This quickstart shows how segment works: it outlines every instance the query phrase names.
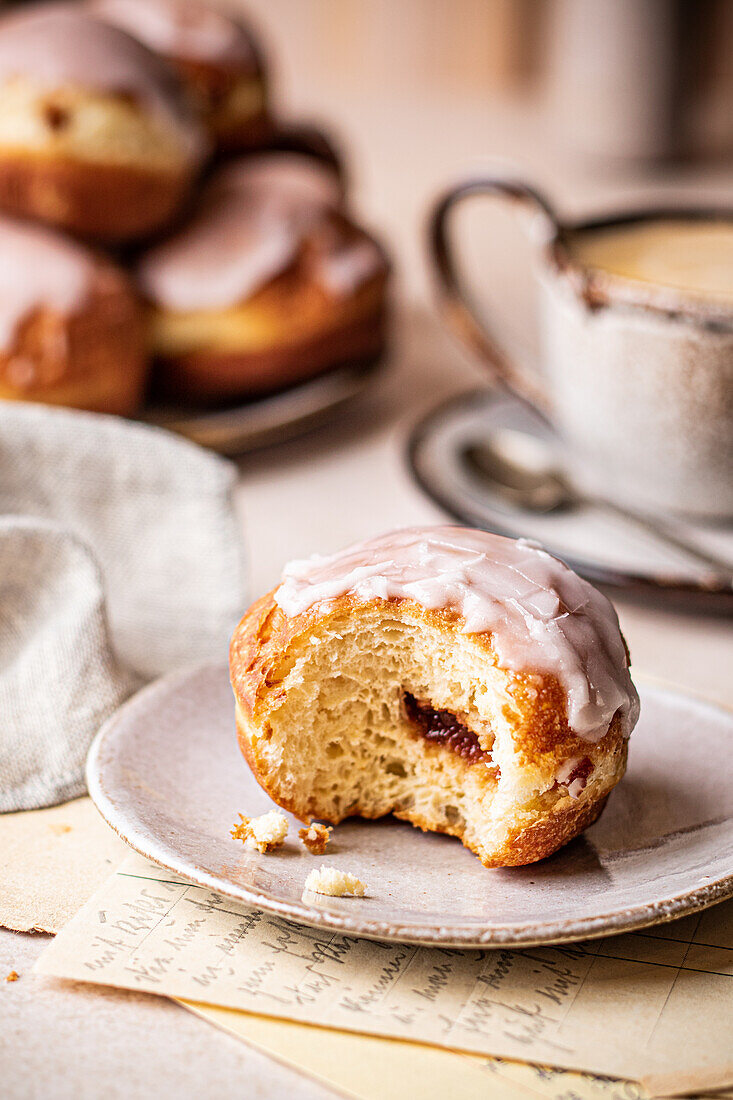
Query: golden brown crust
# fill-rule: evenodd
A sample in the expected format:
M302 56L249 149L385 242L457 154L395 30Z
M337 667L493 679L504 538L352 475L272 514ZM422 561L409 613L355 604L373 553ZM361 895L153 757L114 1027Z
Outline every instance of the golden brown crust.
M386 318L384 309L380 309L372 316L354 320L299 341L290 342L286 328L282 333L282 342L261 350L248 352L204 350L178 356L158 357L156 363L156 389L173 399L197 402L214 402L230 398L268 393L316 376L343 364L371 361L383 352L386 339Z
M268 108L268 89L264 72L259 62L255 66L249 65L218 64L191 58L174 57L169 59L188 88L204 122L220 150L232 153L249 151L266 145L275 134L275 124ZM253 112L241 113L228 109L227 105L242 85L251 94L253 102L260 104Z
M512 834L506 844L489 859L465 836L462 829L452 826L436 830L423 819L410 812L395 811L394 816L409 822L425 831L438 831L455 836L480 858L486 868L523 866L548 857L593 824L603 812L608 795L595 799L587 796L574 800L568 798L545 819Z
M579 835L599 818L606 805L608 794L597 799L589 798L567 799L544 820L514 834L503 850L489 866L520 866L540 860L558 850L569 841Z
M133 414L141 404L147 373L146 343L143 311L124 275L111 264L103 264L88 297L79 310L68 316L47 308L36 310L19 325L11 347L0 353L0 399L35 401L121 415Z
M191 182L192 170L183 166L178 170L147 169L123 164L88 163L17 152L11 154L0 150L0 208L12 214L30 218L68 230L86 239L107 242L123 242L141 238L160 230L170 223L185 199Z

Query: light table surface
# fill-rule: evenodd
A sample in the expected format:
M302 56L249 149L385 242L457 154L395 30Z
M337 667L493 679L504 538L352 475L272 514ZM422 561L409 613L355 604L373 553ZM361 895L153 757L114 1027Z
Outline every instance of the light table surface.
M314 79L290 90L295 107L329 116L351 140L359 203L398 256L403 295L423 306L403 308L391 367L364 400L325 428L279 448L241 459L239 495L253 598L275 584L285 560L317 551L325 552L387 528L442 520L442 515L413 484L403 454L408 428L440 398L480 383L481 375L427 314L421 235L427 201L437 188L489 149L520 160L524 171L561 197L565 208L589 210L613 196L629 196L640 191L626 176L606 172L592 186L563 162L545 138L541 119L529 120L520 108L502 112L484 104L414 102L333 96ZM15 968L21 981L0 985L0 1094L8 1100L86 1100L170 1096L182 1100L221 1096L309 1100L333 1094L205 1024L171 1002L131 994L52 983L30 973L48 938L0 931L0 978ZM707 697L733 705L733 633L728 622L685 616L619 603L619 611L637 669ZM508 296L517 293L513 313L520 329L527 320L520 304L525 275L509 249L490 265ZM728 192L729 179L712 176L704 187L713 200ZM640 190L656 195L653 178Z
M8 1100L93 1100L171 1095L183 1100L222 1095L303 1100L331 1095L329 1090L281 1066L162 999L55 982L33 976L30 969L48 938L0 931L0 979L13 968L22 976L17 983L0 982L0 1092ZM239 497L253 598L276 583L283 563L292 557L333 550L352 540L392 527L440 521L443 517L413 483L405 459L405 441L410 427L435 401L480 382L480 376L425 313L408 308L398 327L398 344L391 365L366 397L327 427L281 447L241 459ZM649 609L616 601L637 670L703 696L733 705L733 633L728 622Z

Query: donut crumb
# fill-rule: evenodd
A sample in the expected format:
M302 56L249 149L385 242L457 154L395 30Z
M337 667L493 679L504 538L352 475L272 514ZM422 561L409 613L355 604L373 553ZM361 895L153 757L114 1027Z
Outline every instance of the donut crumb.
M298 835L303 844L311 854L320 855L324 853L329 842L332 829L333 828L313 821L308 827L300 829Z
M314 869L308 875L305 882L305 890L328 896L338 897L349 896L365 897L366 887L355 875L322 864L320 869Z
M7 982L14 982L19 980L19 974L14 970L12 970L6 975L5 980Z
M231 836L235 839L240 840L249 848L255 849L263 854L272 852L283 846L288 830L288 823L284 815L276 811L272 811L257 817L249 818L239 813L240 824L235 824L231 830Z

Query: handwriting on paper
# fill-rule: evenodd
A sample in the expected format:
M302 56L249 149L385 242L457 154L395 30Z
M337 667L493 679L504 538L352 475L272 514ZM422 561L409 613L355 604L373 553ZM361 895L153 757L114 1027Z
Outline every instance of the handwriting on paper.
M733 1018L733 911L731 903L657 929L603 940L523 950L459 950L377 942L296 925L287 919L251 909L216 892L191 884L138 857L132 857L57 938L38 963L42 973L135 989L347 1030L420 1041L475 1053L533 1061L634 1079L673 1071L695 1073L706 1067L700 1087L722 1087L733 1081L733 1056L729 1021Z

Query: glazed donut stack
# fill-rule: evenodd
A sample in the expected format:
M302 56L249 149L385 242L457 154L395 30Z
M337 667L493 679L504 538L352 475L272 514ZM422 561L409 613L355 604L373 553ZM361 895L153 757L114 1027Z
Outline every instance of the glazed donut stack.
M14 9L0 17L0 398L39 401L125 415L138 410L149 386L174 401L204 404L243 399L291 385L337 366L375 359L384 349L388 264L382 248L350 218L340 174L328 146L286 151L269 102L267 72L261 50L246 23L196 0L75 0Z

